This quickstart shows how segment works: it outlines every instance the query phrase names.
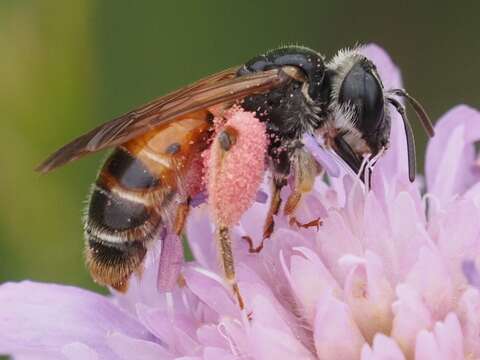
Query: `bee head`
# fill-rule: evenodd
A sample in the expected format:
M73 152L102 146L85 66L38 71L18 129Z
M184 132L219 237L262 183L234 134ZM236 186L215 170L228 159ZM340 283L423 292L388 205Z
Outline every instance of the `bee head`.
M386 107L383 85L374 65L370 60L355 51L341 51L328 66L331 79L331 92L330 107L333 114L334 125L338 132L350 145L359 156L365 153L376 154L383 147L387 146L390 132L390 121Z
M391 121L388 104L392 104L402 117L406 133L409 165L409 178L413 181L415 174L415 149L412 130L403 105L394 96L400 96L406 98L413 107L429 135L433 137L433 128L427 115L419 103L402 89L396 89L385 91L380 77L373 62L355 50L351 51L340 51L327 66L327 76L330 82L330 109L333 116L333 124L338 134L334 140L337 152L349 165L356 173L360 169L364 154L374 156L388 146L391 126Z
M373 153L377 153L381 147L387 145L389 132L389 127L385 128L386 119L385 98L384 100L383 86L374 66L372 62L365 58L361 58L355 61L343 80L338 93L338 105L353 112L352 124L362 135Z

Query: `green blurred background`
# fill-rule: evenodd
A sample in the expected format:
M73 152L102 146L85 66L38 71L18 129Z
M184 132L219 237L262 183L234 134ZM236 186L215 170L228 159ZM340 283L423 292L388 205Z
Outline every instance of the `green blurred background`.
M329 57L340 48L360 42L375 42L386 48L402 69L407 89L420 99L435 119L453 105L463 102L478 106L480 102L479 73L480 48L478 18L480 3L442 5L434 3L335 1L189 1L175 2L153 1L108 1L78 0L72 1L0 0L0 111L0 281L28 279L73 284L96 289L83 265L83 242L81 216L86 196L104 154L96 155L45 176L34 173L33 169L45 156L67 141L96 125L151 99L206 75L243 62L267 49L283 44L296 43L314 47ZM423 152L425 139L419 131L419 150Z

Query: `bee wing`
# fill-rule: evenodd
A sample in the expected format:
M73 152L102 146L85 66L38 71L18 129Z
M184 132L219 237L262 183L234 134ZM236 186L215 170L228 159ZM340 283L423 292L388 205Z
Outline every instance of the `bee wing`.
M133 138L143 134L160 125L174 120L180 116L221 103L238 100L250 95L264 92L288 82L291 78L280 69L275 69L236 77L237 68L232 68L222 72L212 75L186 87L159 98L141 107L97 127L67 144L55 152L35 169L40 172L45 173L87 155L104 149L122 144Z

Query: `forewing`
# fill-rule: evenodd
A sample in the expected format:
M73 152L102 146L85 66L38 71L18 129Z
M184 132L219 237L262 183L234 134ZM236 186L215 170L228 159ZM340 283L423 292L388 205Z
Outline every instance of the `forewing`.
M102 125L79 137L61 148L55 152L35 169L44 173L94 152L122 144L133 138L143 134L156 127L169 121L173 121L180 116L221 103L238 100L250 95L264 92L288 82L290 78L280 69L274 69L262 72L236 77L237 68L232 68L203 79L191 85L159 98L141 107Z

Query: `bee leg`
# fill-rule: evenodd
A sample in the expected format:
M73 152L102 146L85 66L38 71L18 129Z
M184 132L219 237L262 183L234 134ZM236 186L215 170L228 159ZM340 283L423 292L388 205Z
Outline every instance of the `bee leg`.
M303 195L302 191L298 190L296 185L295 188L293 192L288 197L284 207L284 214L287 215L291 216L293 214L301 200Z
M299 227L304 228L316 227L318 232L320 226L322 225L322 221L320 217L312 220L305 223L300 222L293 214L301 200L304 192L298 190L294 190L287 200L284 209L284 214L290 217L289 222L290 226L295 226Z
M266 217L263 230L263 237L261 243L256 247L254 247L251 237L247 236L242 237L243 240L247 241L249 248L249 253L258 253L262 250L264 245L264 241L270 237L274 230L274 216L277 215L280 208L281 202L281 195L280 197L281 190L286 183L286 178L282 177L283 178L274 178L273 185L272 194L272 198L270 204L269 210Z
M294 166L294 188L287 200L284 207L284 214L290 217L289 224L304 228L317 227L317 231L322 223L320 217L317 218L305 223L299 222L293 214L301 201L304 194L310 192L313 188L315 179L320 172L320 170L316 162L309 153L300 150L296 155Z
M225 279L231 287L238 304L241 310L244 310L245 304L240 292L240 290L236 279L235 272L234 261L231 244L231 240L229 232L229 228L227 226L219 225L217 233L217 238L220 257L221 264L223 269Z
M274 230L274 216L277 215L281 205L281 195L280 197L281 189L287 184L286 178L279 179L274 179L273 184L272 200L270 206L266 219L264 226L263 235L263 239L264 240L270 237ZM263 248L263 242L262 240L262 246Z
M189 198L184 202L180 203L177 208L176 213L173 229L176 235L180 235L183 231L186 220L189 213L190 207L190 198Z
M304 223L299 222L296 218L295 216L292 216L289 221L289 223L292 227L294 225L298 227L305 228L316 227L318 231L323 222L320 217L317 218L311 221Z
M190 210L190 197L184 202L180 203L177 208L174 222L173 227L174 232L178 237L178 241L181 241L181 233L183 232L184 226ZM186 280L180 272L177 279L177 285L182 288L186 286Z

